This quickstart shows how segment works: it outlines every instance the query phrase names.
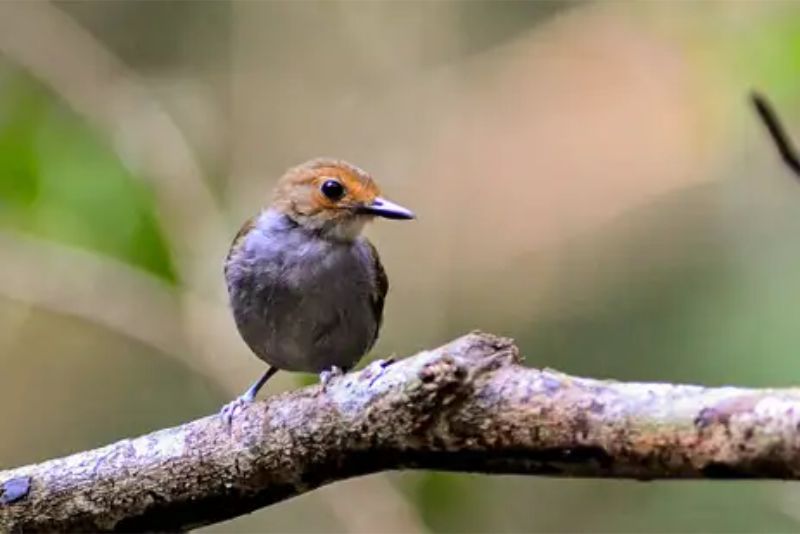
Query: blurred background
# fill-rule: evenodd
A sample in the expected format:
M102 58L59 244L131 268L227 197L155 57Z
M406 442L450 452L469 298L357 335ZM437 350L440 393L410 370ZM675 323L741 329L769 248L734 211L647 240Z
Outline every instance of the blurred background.
M316 155L348 158L376 175L387 196L419 213L413 224L376 223L370 229L392 280L382 337L372 356L406 355L478 328L516 338L529 364L603 378L786 387L800 382L800 186L784 167L746 100L752 87L767 93L800 141L800 5L796 2L328 2L1 2L0 7L0 430L0 469L93 447L212 413L247 387L263 368L239 339L227 310L220 265L240 223L260 208L283 169ZM347 481L205 530L209 532L772 532L800 530L796 484L756 482L638 483L412 472L384 474ZM286 373L275 377L267 391L289 390L311 378Z

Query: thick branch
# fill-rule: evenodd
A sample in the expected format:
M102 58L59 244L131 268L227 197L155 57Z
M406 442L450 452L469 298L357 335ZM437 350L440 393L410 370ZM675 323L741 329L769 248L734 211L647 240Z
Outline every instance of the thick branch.
M660 478L800 478L800 390L762 390L601 381L571 377L554 371L520 367L518 353L510 340L474 332L436 350L421 353L383 368L376 364L333 381L324 393L317 385L257 402L237 416L230 431L214 416L71 456L0 473L0 531L151 530L180 530L230 518L342 479L383 470L413 468L479 472L591 477Z

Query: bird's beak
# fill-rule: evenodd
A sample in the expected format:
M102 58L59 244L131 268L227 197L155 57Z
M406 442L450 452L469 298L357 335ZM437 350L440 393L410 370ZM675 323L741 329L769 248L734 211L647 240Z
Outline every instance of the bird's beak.
M414 213L404 207L377 196L370 204L358 207L358 213L378 216L389 219L405 220L414 219L415 217Z

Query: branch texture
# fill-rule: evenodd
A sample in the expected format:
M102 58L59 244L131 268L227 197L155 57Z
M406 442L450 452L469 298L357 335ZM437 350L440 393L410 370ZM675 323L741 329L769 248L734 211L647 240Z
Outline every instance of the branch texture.
M230 430L215 416L56 460L0 472L0 532L59 531L149 531L184 530L243 514L335 481L385 470L414 468L472 472L591 477L619 477L645 480L665 478L800 478L800 390L763 390L602 381L572 377L554 371L523 368L512 340L474 332L444 346L389 365L374 364L334 380L324 392L317 385L266 399L238 414Z

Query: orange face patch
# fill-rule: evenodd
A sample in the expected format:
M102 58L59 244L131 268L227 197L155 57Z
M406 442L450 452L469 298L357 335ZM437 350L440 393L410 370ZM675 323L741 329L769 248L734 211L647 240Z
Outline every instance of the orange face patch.
M360 205L369 205L380 193L379 189L373 180L368 176L341 166L335 167L322 167L318 169L312 182L316 191L313 197L313 201L319 209L351 208ZM327 186L334 186L337 184L341 186L342 195L326 196ZM337 188L332 188L335 192Z
M353 207L372 203L380 193L378 186L369 174L355 166L341 160L317 159L305 163L289 170L280 181L275 192L274 206L285 213L295 216L316 216L328 219L353 216Z

